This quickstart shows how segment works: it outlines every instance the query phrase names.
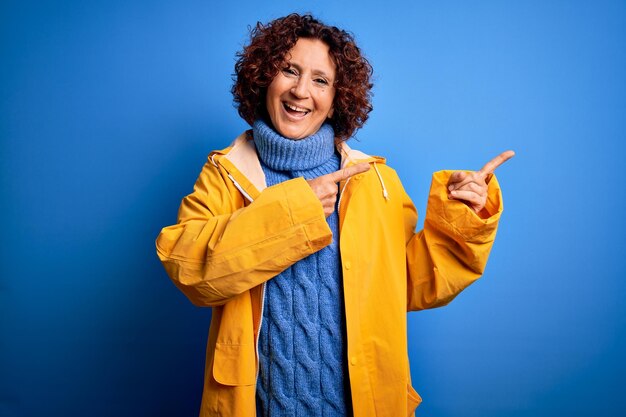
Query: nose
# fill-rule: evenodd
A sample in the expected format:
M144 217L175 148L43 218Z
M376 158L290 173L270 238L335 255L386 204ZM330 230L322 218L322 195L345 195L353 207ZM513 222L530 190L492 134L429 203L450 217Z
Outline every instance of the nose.
M308 85L306 79L306 77L301 75L297 79L291 90L291 93L298 98L307 98L309 93L308 90Z

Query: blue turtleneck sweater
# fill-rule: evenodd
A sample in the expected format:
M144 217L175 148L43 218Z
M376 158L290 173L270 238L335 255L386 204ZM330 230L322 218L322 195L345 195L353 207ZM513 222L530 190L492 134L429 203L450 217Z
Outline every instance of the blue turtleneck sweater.
M334 236L332 244L297 262L266 283L262 324L259 335L259 377L257 383L257 416L342 416L351 415L349 384L345 358L345 325L340 255L338 245L339 228L337 210L326 219ZM340 165L339 155L335 152L333 128L325 123L314 135L298 140L285 139L260 119L253 124L254 139L268 187L296 177L310 179L336 171Z

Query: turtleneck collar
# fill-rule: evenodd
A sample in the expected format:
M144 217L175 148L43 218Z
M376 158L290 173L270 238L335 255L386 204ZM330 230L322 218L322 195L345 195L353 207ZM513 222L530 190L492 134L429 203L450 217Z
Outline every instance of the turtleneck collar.
M259 157L266 165L275 170L286 171L311 169L319 166L326 162L335 154L334 129L328 124L323 124L317 132L306 138L295 140L284 137L278 133L264 121L259 119L253 123L254 140Z

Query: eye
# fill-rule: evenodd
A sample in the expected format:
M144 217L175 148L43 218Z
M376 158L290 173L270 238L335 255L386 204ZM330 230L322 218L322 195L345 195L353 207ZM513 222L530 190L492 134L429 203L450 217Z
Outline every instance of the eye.
M314 79L314 81L315 83L320 85L325 86L329 85L328 81L326 79L322 78L318 78Z
M287 75L288 76L296 76L298 75L296 70L292 67L287 67L282 70L283 74Z

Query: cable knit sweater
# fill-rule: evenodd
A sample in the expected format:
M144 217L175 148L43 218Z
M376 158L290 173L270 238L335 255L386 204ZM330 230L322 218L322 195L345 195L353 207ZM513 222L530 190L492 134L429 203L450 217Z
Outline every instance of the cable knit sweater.
M296 263L266 283L262 324L259 336L259 377L257 381L257 416L341 416L350 415L350 400L345 355L345 326L340 256L338 248L338 216L336 211L326 219L334 235L332 244ZM325 123L314 135L300 140L293 140L282 137L264 122L259 120L253 126L254 139L268 187L299 176L310 179L336 171L340 164L340 156L335 152L333 128Z

